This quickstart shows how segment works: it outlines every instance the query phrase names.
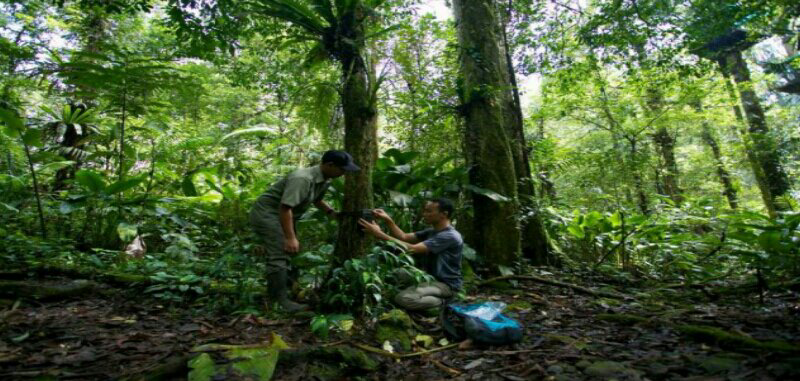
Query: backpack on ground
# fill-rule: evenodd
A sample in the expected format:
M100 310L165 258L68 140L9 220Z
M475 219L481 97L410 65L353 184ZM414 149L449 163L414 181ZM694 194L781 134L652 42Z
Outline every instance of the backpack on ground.
M468 338L479 343L499 345L521 342L523 334L523 327L519 322L503 314L504 303L494 302L482 302L470 304L450 304L443 307L441 318L443 329L450 338L457 340L464 340Z

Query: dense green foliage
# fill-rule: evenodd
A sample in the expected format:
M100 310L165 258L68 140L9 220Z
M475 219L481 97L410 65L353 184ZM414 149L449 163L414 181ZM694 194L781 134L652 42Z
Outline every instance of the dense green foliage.
M0 2L0 115L5 133L0 134L0 262L12 266L57 265L148 276L148 294L172 303L199 299L230 310L255 312L263 285L263 261L251 254L254 243L246 218L251 204L271 183L294 168L316 164L323 150L345 147L346 111L341 100L351 78L342 74L349 42L334 30L355 1L259 1L256 13L237 2L151 1L97 2L32 0ZM712 1L591 1L584 7L541 1L496 2L507 34L506 48L522 89L525 140L536 193L515 218L540 217L561 265L606 272L626 281L704 282L738 275L768 285L800 278L799 193L795 179L800 175L800 97L786 90L799 78L798 6L791 1L743 1L731 6ZM459 55L480 53L460 50L450 15L427 15L416 1L364 1L364 40L358 42L358 53L367 60L370 104L378 113L378 156L370 173L372 204L386 209L406 231L424 228L418 212L428 197L445 196L457 201L456 225L473 247L473 194L500 204L520 201L470 183L465 152L472 142L464 138L463 109L458 92ZM359 258L335 258L338 225L313 208L298 225L302 253L295 258L301 296L333 309L374 316L389 306L391 270L411 266L414 260L390 247L376 246ZM746 31L747 41L734 49L746 59L751 83L734 82L702 48L733 28ZM466 260L479 271L495 272L490 259L500 254L469 251ZM756 95L765 128L753 125L752 104L741 105L749 90ZM327 197L336 210L343 207L345 184L337 179ZM789 189L780 194L762 173L774 169L785 177ZM124 251L137 236L147 243L146 255L134 256ZM329 329L324 316L316 319L320 336ZM226 289L226 298L208 298L211 289Z

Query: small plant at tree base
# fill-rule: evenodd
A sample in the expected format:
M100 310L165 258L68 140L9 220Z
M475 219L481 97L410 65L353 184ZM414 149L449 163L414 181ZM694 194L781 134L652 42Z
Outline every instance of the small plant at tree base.
M331 330L343 331L344 332L348 331L352 328L354 319L352 315L346 314L335 314L329 315L321 314L313 317L310 323L311 331L318 337L324 340L328 339Z
M206 277L193 274L188 274L183 276L168 274L164 272L159 272L149 278L156 284L149 286L145 291L147 293L152 293L154 297L167 301L178 302L182 302L187 297L203 295L211 281Z
M341 267L334 269L328 281L323 285L324 289L322 299L323 304L339 310L354 311L360 311L365 318L377 316L386 309L388 298L394 289L393 285L387 284L384 280L396 277L397 270L405 270L417 282L430 281L431 277L415 267L414 262L410 255L398 249L395 245L391 245L389 250L377 245L363 258L356 258L345 261Z

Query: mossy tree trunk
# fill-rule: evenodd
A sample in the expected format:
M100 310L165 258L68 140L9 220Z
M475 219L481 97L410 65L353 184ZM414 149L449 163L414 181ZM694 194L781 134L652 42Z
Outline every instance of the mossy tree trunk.
M765 204L770 214L774 216L777 211L789 210L789 205L784 199L790 188L789 178L781 164L781 157L774 140L770 135L763 109L750 80L750 73L740 50L733 50L722 55L719 59L719 63L725 73L729 73L733 78L737 86L745 116L748 124L747 137L751 141L748 150L752 150L763 177L757 176L758 180L763 183L760 187Z
M506 104L506 124L511 141L510 145L516 177L521 212L521 247L523 255L537 265L555 264L547 233L539 213L529 156L529 148L526 141L520 96L513 65L511 48L508 41L507 25L511 16L512 6L511 0L509 0L507 6L503 6L497 9L498 15L503 14L503 22L497 24L498 32L502 39L501 49L505 60L506 73L511 91L511 96Z
M372 171L377 158L377 111L375 98L377 85L372 66L367 62L365 48L363 43L365 34L364 25L359 18L366 17L363 7L357 6L353 11L343 15L340 20L338 33L340 42L335 45L339 48L334 55L340 62L343 87L342 94L342 102L345 130L344 147L353 157L356 163L361 167L360 171L346 174L343 205L343 211L356 211L373 206L372 195ZM340 220L335 256L340 260L363 256L366 251L366 240L355 218L344 218Z
M676 137L672 135L666 125L660 125L652 135L653 141L664 165L662 174L663 178L662 184L664 193L678 206L684 198L678 184L679 172L675 153ZM660 114L664 112L663 95L659 89L655 87L650 87L647 92L647 112L654 121Z
M459 91L465 123L465 137L466 153L470 167L469 176L472 185L498 193L509 198L507 202L498 202L487 196L475 193L473 198L474 218L474 237L475 249L490 263L500 266L511 266L518 260L520 253L520 233L518 221L518 197L514 155L512 151L513 137L507 124L507 106L513 102L509 91L510 85L497 26L499 21L494 0L454 0L453 4L459 47L459 62L460 66Z

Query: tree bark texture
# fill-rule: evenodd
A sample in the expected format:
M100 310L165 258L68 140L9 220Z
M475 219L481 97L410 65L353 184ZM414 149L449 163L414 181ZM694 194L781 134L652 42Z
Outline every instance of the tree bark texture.
M660 126L652 136L664 164L663 179L664 192L678 205L683 201L683 196L678 184L678 167L674 152L676 143L676 138L670 134L668 130L665 126Z
M764 173L754 149L752 147L751 140L748 136L745 126L746 122L744 116L736 89L733 84L731 76L725 67L724 60L719 60L720 70L723 75L726 89L733 103L732 108L738 124L734 129L738 136L741 138L745 148L745 153L749 162L763 201L770 215L775 215L775 210Z
M506 28L510 14L512 4L509 0L506 9L504 22L497 25L502 41L501 49L505 59L506 72L512 95L506 109L506 123L511 141L511 151L513 159L521 210L525 212L521 220L521 247L523 256L530 259L534 265L542 265L555 264L556 260L553 256L546 229L539 214L529 155L529 149L526 142L520 96L515 74Z
M652 137L664 165L662 173L663 177L663 191L678 206L683 200L683 196L680 188L678 182L679 173L675 153L676 138L671 134L666 126L660 125ZM651 118L656 118L659 114L663 112L663 96L661 92L658 88L652 87L647 90L647 98L648 112Z
M343 211L359 211L373 206L372 193L372 173L377 157L377 111L375 99L373 68L367 63L363 46L359 42L364 40L364 30L363 23L356 22L358 17L363 17L361 8L357 7L354 13L343 15L339 33L342 37L356 43L339 44L338 58L341 63L343 88L342 101L345 128L344 149L350 153L361 170L357 172L346 173L345 179ZM355 217L341 218L339 223L338 238L334 254L337 259L342 260L363 256L366 251L367 241Z
M789 204L782 198L788 193L790 185L788 176L781 164L781 160L779 151L774 140L770 135L763 109L750 81L750 74L741 52L737 50L727 53L720 62L726 72L730 73L738 88L743 108L748 124L748 136L752 143L751 147L763 172L765 184L769 194L765 202L770 210L770 203L774 211L769 211L773 216L775 211L789 210Z
M453 4L459 47L460 76L459 81L462 112L465 118L465 135L470 181L473 185L496 192L511 199L506 202L497 202L488 197L476 193L473 195L475 248L488 262L496 265L511 266L518 260L520 252L520 232L517 220L518 205L517 182L512 144L514 136L509 133L506 116L507 106L512 102L505 60L497 31L498 20L494 0L455 0Z

